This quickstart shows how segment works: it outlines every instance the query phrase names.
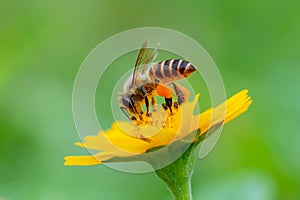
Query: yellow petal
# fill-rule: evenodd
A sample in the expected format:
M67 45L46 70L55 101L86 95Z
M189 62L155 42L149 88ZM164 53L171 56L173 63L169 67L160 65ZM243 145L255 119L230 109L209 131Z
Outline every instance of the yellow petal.
M77 142L76 145L94 150L112 152L120 156L133 155L131 154L146 152L148 148L149 144L148 142L143 140L139 138L135 138L125 133L123 129L133 128L132 123L130 122L116 122L112 125L112 129L105 131L99 131L97 135L88 136L84 138L84 143Z
M237 110L234 112L230 114L232 115L226 116L225 123L227 123L241 114L248 110L249 106L252 104L252 100L250 98L248 101L243 104L243 106L239 107L241 108Z
M208 129L214 125L222 122L227 123L241 114L246 111L251 104L252 103L251 99L248 95L248 90L243 90L230 98L225 102L216 107L217 108L210 109L200 114L199 128L201 131L201 133L205 133Z
M147 140L143 140L143 136L142 138L143 133L141 133L141 137L134 137L128 134L131 134L123 131L132 128L132 131L134 131L135 126L131 124L133 123L127 122L116 122L112 125L112 129L105 132L105 137L110 141L113 146L121 151L123 151L131 153L141 153L146 152L149 147L149 143Z
M86 166L100 164L104 161L109 159L113 157L114 157L114 155L110 153L106 152L101 152L96 154L87 156L67 156L64 158L65 162L64 165L69 166Z

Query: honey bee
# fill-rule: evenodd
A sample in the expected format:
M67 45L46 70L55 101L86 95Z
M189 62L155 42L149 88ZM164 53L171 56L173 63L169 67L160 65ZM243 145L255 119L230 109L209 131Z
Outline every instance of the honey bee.
M166 110L169 109L172 115L172 107L178 107L178 105L186 101L189 93L187 89L174 81L186 78L192 74L196 69L190 62L179 59L171 59L154 63L153 63L157 53L157 48L153 49L147 48L147 41L145 41L139 52L132 75L127 79L124 85L123 92L119 96L119 100L120 108L129 119L136 120L138 116L141 120L143 112L142 107L144 104L146 107L146 115L150 117L150 101L151 99L152 109L154 112L156 103L155 97L160 96L165 98L165 102L163 106ZM172 91L169 85L172 85L178 101L173 104L172 95Z

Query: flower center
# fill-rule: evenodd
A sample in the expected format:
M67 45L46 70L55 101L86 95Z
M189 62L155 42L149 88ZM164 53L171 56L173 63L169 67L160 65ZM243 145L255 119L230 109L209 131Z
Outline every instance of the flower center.
M180 106L177 104L174 105L170 108L160 108L155 111L154 111L149 115L148 115L145 113L142 114L140 118L138 118L132 122L137 126L140 127L152 126L162 128L173 128L174 126L174 122L175 124L179 117L180 119Z

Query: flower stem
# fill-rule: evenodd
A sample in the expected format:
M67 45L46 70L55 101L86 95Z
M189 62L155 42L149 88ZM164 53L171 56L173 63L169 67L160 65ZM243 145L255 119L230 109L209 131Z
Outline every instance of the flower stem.
M168 188L172 194L175 200L191 200L192 198L191 183L191 179L193 171L194 163L194 156L193 152L194 148L195 145L192 144L185 152L182 156L168 166L162 168L155 171L158 176L165 182Z

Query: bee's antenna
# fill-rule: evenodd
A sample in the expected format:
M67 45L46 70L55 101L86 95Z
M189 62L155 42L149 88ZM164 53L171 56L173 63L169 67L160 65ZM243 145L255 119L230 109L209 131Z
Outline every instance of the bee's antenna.
M121 110L129 120L131 120L130 115L129 115L127 110L125 109L127 108L121 107L120 108Z

